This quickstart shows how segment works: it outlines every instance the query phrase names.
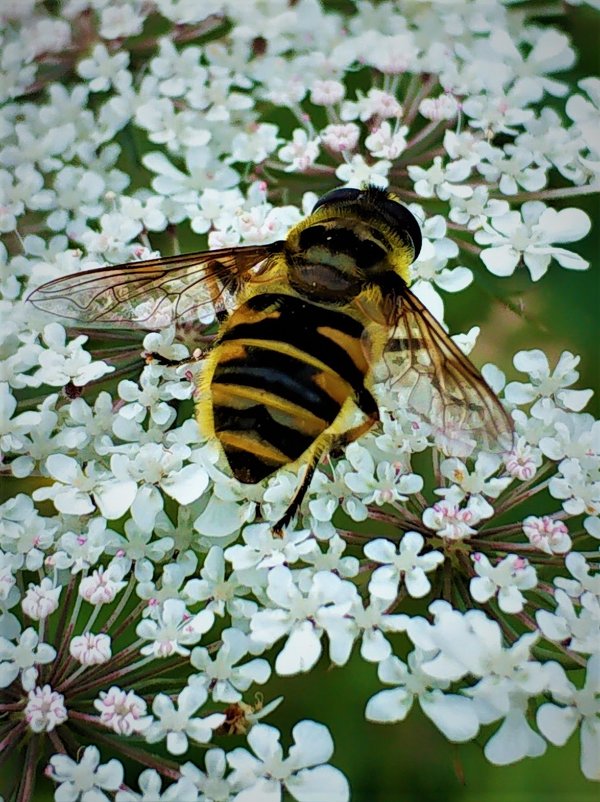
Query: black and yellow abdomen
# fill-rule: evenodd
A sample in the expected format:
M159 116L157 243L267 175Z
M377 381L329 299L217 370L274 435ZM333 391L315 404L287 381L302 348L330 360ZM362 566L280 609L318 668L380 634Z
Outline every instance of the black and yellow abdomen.
M338 422L344 405L363 395L369 367L364 352L365 328L360 320L350 314L307 301L294 295L268 292L255 295L240 306L224 324L203 376L198 407L198 419L206 437L215 436L220 442L233 474L240 482L256 483L281 467L294 462L319 444L319 437Z

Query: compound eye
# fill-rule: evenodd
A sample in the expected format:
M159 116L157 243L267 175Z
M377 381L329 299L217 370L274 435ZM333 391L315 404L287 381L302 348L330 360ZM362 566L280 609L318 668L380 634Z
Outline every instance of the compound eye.
M393 219L396 226L401 232L406 232L411 239L414 249L414 255L413 260L416 260L420 252L422 245L422 233L418 222L414 215L403 205L399 202L388 200L386 202L386 209L390 214Z
M355 188L338 188L327 193L320 197L313 208L313 212L323 205L330 204L335 204L355 200L361 193L361 191Z

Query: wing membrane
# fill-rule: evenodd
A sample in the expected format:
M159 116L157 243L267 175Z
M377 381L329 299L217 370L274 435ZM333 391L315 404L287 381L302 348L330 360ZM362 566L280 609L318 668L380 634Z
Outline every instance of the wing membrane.
M513 427L511 419L495 394L480 374L418 298L406 288L400 302L399 315L390 349L395 352L396 367L393 371L393 386L399 393L401 402L433 426L442 447L449 453L467 455L476 444L492 450L508 448L513 441Z
M155 259L95 269L58 278L34 290L27 299L39 309L61 317L97 326L132 323L142 328L154 329L163 327L174 321L183 322L197 320L202 307L216 303L226 290L235 287L235 283L278 249L278 242L273 244L231 248Z

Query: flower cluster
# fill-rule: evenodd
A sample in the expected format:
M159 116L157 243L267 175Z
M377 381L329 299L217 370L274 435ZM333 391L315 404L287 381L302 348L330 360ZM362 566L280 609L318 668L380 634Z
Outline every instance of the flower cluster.
M600 781L600 579L595 571L600 537L600 423L584 410L593 392L577 387L579 357L566 350L552 358L538 348L496 355L506 371L488 363L482 373L514 421L515 441L489 451L485 442L457 451L450 435L406 407L397 381L397 353L374 376L381 423L358 441L322 460L295 520L279 537L270 527L286 510L300 477L285 467L256 486L235 483L217 443L203 440L192 414L203 360L217 332L221 304L199 303L195 326L174 326L167 307L148 313L150 331L69 327L25 302L29 292L60 276L181 251L265 244L281 238L334 186L392 188L420 222L424 246L411 269L414 292L443 323L446 293L459 293L474 282L497 287L516 273L524 281L550 281L553 269L584 270L589 266L572 245L591 229L587 214L569 203L600 188L600 79L584 77L574 89L565 79L577 56L568 35L541 23L539 7L489 0L401 4L360 0L333 6L313 0L160 0L108 3L103 0L73 0L60 4L6 2L0 13L0 227L0 446L6 490L0 516L0 766L23 750L26 770L8 783L5 799L32 800L41 764L58 800L245 802L290 797L345 802L351 793L343 773L330 764L334 745L327 726L307 719L295 724L287 753L274 726L263 722L282 700L262 701L270 679L309 672L322 660L343 668L354 652L371 664L384 688L364 701L369 722L404 721L414 702L451 742L470 741L488 724L484 756L498 766L533 757L579 733L582 773ZM454 337L465 353L474 347L478 329Z

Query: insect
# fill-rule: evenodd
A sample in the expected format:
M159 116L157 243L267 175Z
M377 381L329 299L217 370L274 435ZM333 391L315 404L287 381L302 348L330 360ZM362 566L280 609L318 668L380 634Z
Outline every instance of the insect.
M197 324L206 303L221 309L222 322L214 345L204 356L195 415L203 435L218 440L234 477L243 483L258 483L282 467L305 470L286 511L272 529L280 534L297 512L321 457L358 439L379 421L379 407L373 395L374 371L390 347L401 358L393 382L404 395L407 410L414 411L442 431L491 446L512 432L512 422L488 384L409 288L409 268L421 249L421 231L415 218L394 194L369 185L366 189L338 188L320 197L311 214L293 227L284 240L265 245L230 248L97 269L56 279L35 290L28 299L41 309L93 325L133 325L151 330L170 322ZM232 301L232 312L225 313L226 300Z

